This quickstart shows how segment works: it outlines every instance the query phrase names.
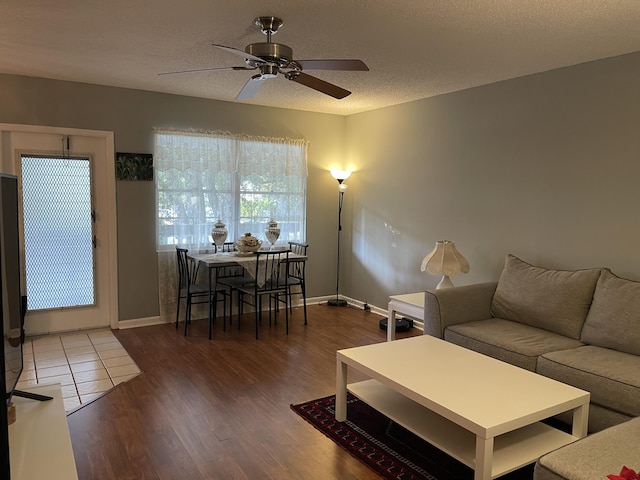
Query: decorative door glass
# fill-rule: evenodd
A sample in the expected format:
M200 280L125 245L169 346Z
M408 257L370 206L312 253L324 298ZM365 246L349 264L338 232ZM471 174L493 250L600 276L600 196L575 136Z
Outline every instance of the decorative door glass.
M22 205L25 251L26 287L29 310L54 309L95 305L94 250L93 216L91 178L91 163L89 158L22 155L21 160Z

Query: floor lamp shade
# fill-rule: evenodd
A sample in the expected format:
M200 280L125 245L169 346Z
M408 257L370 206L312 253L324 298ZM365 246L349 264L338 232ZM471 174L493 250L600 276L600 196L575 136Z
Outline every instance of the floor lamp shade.
M442 278L435 289L447 288L453 286L449 276L461 273L465 273L469 272L470 268L469 264L465 257L457 250L454 243L448 240L437 241L435 247L423 260L421 266L421 271L434 275L442 275Z
M331 174L338 182L340 185L345 180L351 175L351 172L347 170L343 170L331 169Z

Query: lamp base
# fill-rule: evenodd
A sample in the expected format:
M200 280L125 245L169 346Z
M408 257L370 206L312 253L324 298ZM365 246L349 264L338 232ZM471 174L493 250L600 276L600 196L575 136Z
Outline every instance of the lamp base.
M454 286L450 279L448 275L443 275L443 276L439 283L437 284L436 289L450 288Z
M347 305L347 301L340 299L336 299L338 298L334 299L328 300L327 305L330 306L334 306L343 307Z

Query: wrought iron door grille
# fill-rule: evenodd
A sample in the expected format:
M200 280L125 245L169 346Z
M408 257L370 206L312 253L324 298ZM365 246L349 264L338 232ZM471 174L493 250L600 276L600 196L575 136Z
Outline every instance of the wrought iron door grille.
M90 158L43 156L32 156L22 155L21 160L22 198L25 252L26 285L29 310L52 309L95 305L94 247L93 216L90 165Z

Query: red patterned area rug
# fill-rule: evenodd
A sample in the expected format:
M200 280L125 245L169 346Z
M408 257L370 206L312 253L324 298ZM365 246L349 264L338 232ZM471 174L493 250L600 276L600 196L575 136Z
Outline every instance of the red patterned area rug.
M385 479L412 480L473 480L473 470L447 455L389 419L349 393L347 408L347 422L336 422L334 415L335 395L326 397L296 405L291 405L292 409L324 434L378 474ZM505 480L531 480L533 476L533 464L502 477Z

